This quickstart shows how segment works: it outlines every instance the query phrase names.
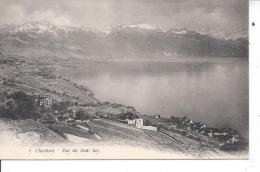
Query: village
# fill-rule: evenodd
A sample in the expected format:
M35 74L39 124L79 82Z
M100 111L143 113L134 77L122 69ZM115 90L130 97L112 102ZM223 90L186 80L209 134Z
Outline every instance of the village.
M81 143L89 141L89 140L102 141L104 136L104 131L98 132L100 126L94 126L97 125L103 125L103 123L109 123L109 127L113 126L131 130L138 130L158 144L168 146L174 142L174 144L185 145L185 142L182 136L207 143L208 146L213 147L224 148L228 145L233 145L240 141L240 138L238 133L230 129L221 129L209 128L204 124L200 122L194 122L186 117L175 117L173 116L169 119L163 118L159 115L151 116L147 117L137 112L135 108L113 103L113 104L106 102L91 107L86 105L81 105L77 102L60 102L47 95L40 95L36 93L32 94L26 94L22 92L16 92L10 95L6 95L7 101L5 98L6 105L9 107L13 107L18 101L27 100L31 100L30 102L33 107L34 112L26 112L28 116L18 116L18 118L34 118L38 122L46 125L51 130L57 133L70 142L77 143ZM102 107L113 107L121 113L109 113L102 111ZM37 112L37 115L29 113L34 113Z
M173 115L169 118L162 117L164 114L150 115L142 114L133 107L115 103L105 102L101 102L94 98L94 94L88 87L74 83L50 70L54 64L42 65L36 65L17 58L1 61L0 94L0 119L25 120L31 119L38 123L45 126L51 131L57 134L69 143L84 143L93 142L100 143L127 144L140 145L145 147L152 146L162 149L167 149L177 150L181 152L192 152L227 151L233 150L239 148L243 139L242 139L237 131L227 128L211 128L200 122L193 121L184 116L178 115ZM13 74L11 71L17 71Z

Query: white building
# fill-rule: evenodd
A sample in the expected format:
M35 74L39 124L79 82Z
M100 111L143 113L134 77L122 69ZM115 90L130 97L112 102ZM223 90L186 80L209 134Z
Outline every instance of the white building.
M137 120L136 118L135 126L138 128L142 128L143 126L143 118L138 118Z
M133 125L134 125L138 128L142 128L143 126L143 118L136 118L138 119L134 119L132 120L128 119L124 120L128 123L126 124Z
M41 107L50 108L51 107L53 102L53 98L47 97L49 96L43 96L45 97L40 97L39 100L39 106Z

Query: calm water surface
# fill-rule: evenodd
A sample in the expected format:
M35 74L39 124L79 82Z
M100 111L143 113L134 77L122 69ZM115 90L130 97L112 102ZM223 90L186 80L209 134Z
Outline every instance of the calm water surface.
M172 115L181 116L187 116L193 120L197 121L201 121L213 127L231 127L237 129L244 137L248 137L248 61L244 60L234 60L234 61L207 63L190 62L186 63L166 62L98 62L86 65L80 69L65 74L77 83L89 86L94 91L96 98L102 101L107 101L119 103L136 107L138 111L148 114L161 114L168 117Z

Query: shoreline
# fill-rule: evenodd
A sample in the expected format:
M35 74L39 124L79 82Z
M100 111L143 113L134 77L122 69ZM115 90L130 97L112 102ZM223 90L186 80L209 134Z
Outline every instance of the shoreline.
M153 62L143 62L149 64L147 65L138 64L140 61L132 61L128 66L128 62L121 61L119 62L100 62L101 64L95 62L79 65L75 70L71 68L67 68L64 76L81 85L86 85L95 92L98 99L102 101L106 101L133 106L142 114L148 114L152 116L159 114L169 119L172 115L182 117L186 116L192 120L204 122L207 125L216 128L221 128L230 127L239 131L244 138L248 139L248 124L245 122L248 121L247 92L246 93L247 87L242 82L241 95L239 98L238 89L230 91L226 88L232 88L237 85L231 84L227 84L221 87L223 91L214 87L214 84L210 84L204 87L207 83L203 80L204 85L195 83L194 88L187 86L189 92L187 93L182 90L179 84L171 81L173 77L168 77L161 79L162 83L166 84L170 87L177 88L181 93L177 94L170 91L164 91L161 84L154 84L151 89L147 85L146 80L141 77L137 79L132 79L135 74L145 75L146 73L142 73L143 68L149 72L150 67L149 63L155 63ZM202 98L202 103L199 103L194 100L200 101L198 92L193 94L192 90L195 92L197 87L199 93L206 97L207 93L209 94L214 103L208 103L209 98ZM140 95L142 95L148 99L153 97L149 95L159 96L149 101L145 101L146 105L138 102ZM229 71L229 64L223 66L219 66L214 64L210 68L221 70ZM231 67L236 69L236 71L247 68L247 61L244 61L241 68L231 64ZM171 68L176 69L179 65L169 63L169 65L165 65L166 71ZM199 68L204 66L191 62L191 66L186 66L189 68ZM237 83L237 77L234 82L228 79L224 79L226 83ZM108 86L105 86L106 90L102 88L103 83L102 78L107 82ZM144 90L144 94L137 89L139 84L141 89L148 88L148 91ZM126 67L126 74L122 73L122 75L117 74ZM192 96L194 103L189 102L189 96L186 95L194 95ZM157 77L150 79L149 83L153 83L156 81ZM168 102L160 105L160 101L156 101L155 102L156 98L166 102ZM213 97L216 90L220 94L215 97ZM185 68L181 67L180 70L185 74ZM121 84L119 80L124 80L125 84ZM162 91L162 95L153 93ZM206 71L199 73L204 76ZM180 104L179 108L173 104ZM110 64L106 65L108 63L116 63L110 66ZM101 70L108 71L108 74L105 73ZM227 94L222 95L222 92L227 92ZM205 93L200 89L206 89ZM185 107L186 103L184 100L187 100L187 107ZM171 102L172 102L174 108L171 108ZM125 81L130 78L131 82ZM161 66L160 65L153 65L156 67ZM169 96L174 98L167 98L168 94ZM222 120L218 120L222 118L228 121ZM189 65L181 63L180 65ZM96 65L98 68L92 67ZM118 86L118 90L114 89ZM208 88L212 85L212 89ZM160 106L164 108L156 108ZM139 72L132 72L135 70ZM84 74L90 72L91 74ZM120 79L116 80L118 76ZM185 95L182 97L178 95ZM175 78L179 78L177 75ZM137 83L137 85L131 83ZM201 78L196 77L200 80ZM188 71L188 73L193 71ZM227 76L222 77L227 78ZM218 83L213 81L213 83Z
M106 132L101 126L106 125L110 128L119 125L115 123L110 124L106 123L108 120L117 121L121 117L123 121L132 120L143 118L144 122L148 126L152 126L159 130L161 128L165 129L171 133L163 133L169 136L163 137L163 134L151 132L152 137L163 140L168 144L172 133L176 138L177 137L183 138L188 142L195 142L199 144L207 134L210 138L209 132L214 135L214 128L209 128L200 122L191 122L191 120L187 118L180 118L176 117L171 119L167 118L160 118L156 119L151 116L148 117L135 110L135 108L119 104L106 102L102 103L96 99L93 92L88 87L80 85L60 76L56 76L56 72L53 68L57 63L50 63L46 65L42 65L38 63L33 64L19 58L9 59L5 61L3 59L1 63L3 75L1 92L2 100L2 108L8 112L9 105L7 104L12 99L15 106L20 106L19 102L23 102L22 97L28 100L30 104L34 109L30 110L31 116L26 116L15 114L15 111L9 111L14 115L14 119L33 119L46 126L51 126L53 127L48 127L50 130L59 134L64 133L67 127L71 126L72 128L68 130L70 132L77 128L75 124L83 125L81 121L88 120L88 126L89 130L86 134L91 137L98 135L102 138L106 137ZM240 135L232 129L216 129L218 133L233 133L234 137L227 139L223 142L227 142L230 139L234 141ZM48 100L52 104L41 107L39 103L41 95L43 97L43 101ZM207 147L218 140L211 141L206 139L202 142L206 142L206 148ZM121 137L125 138L118 133L114 137L115 141ZM94 122L102 119L104 123L102 125ZM64 128L57 127L53 129L54 123ZM124 132L129 133L136 131L131 129ZM147 134L140 133L143 137L147 139ZM90 126L96 123L96 129ZM108 134L112 135L118 132L114 131ZM12 70L17 72L15 74L11 74ZM214 149L220 149L215 145ZM3 110L1 115L5 115ZM174 129L170 126L175 125ZM8 78L4 78L6 74ZM34 116L35 112L38 116ZM82 128L78 130L82 132Z

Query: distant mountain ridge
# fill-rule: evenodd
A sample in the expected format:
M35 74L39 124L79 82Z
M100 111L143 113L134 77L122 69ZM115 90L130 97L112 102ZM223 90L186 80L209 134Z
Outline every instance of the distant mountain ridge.
M18 33L33 33L31 32L40 33L38 34L42 33L47 32L56 36L57 32L62 32L66 33L71 32L77 32L82 30L83 32L83 29L75 27L69 26L58 26L54 25L47 21L35 21L33 22L28 22L21 25L15 25L13 24L9 25L5 25L0 28L0 33L9 33L13 34Z
M219 39L230 40L243 39L247 39L248 41L248 36L249 34L247 29L242 29L240 30L228 32L217 32L211 33L211 36Z
M219 34L215 33L215 37L210 35L189 30L185 28L181 29L171 29L167 30L153 25L144 24L120 26L113 28L109 28L103 31L93 31L82 27L62 26L57 26L45 21L35 21L17 25L12 24L0 27L0 46L23 47L40 47L48 49L54 49L58 51L68 50L88 56L99 56L108 58L112 57L129 58L135 57L136 58L158 58L174 56L201 56L236 57L248 57L248 42L247 31L241 32L223 33Z

